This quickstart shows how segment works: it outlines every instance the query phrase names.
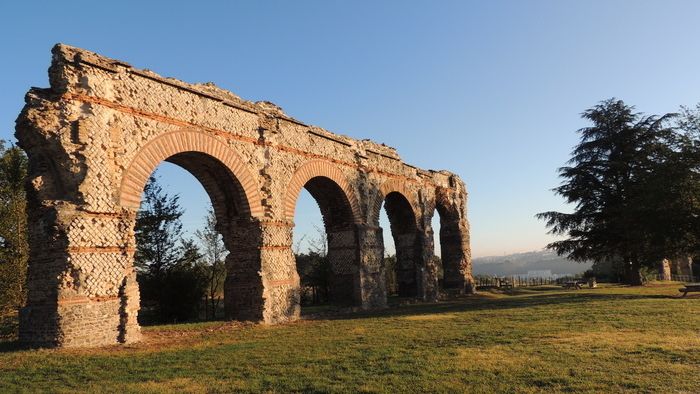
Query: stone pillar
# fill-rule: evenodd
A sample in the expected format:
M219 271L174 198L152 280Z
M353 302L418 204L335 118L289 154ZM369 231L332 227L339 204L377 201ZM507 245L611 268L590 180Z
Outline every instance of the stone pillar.
M689 256L681 257L672 260L671 265L671 271L676 275L693 277L693 258Z
M399 233L394 236L396 252L396 263L398 294L402 297L414 297L419 296L420 290L420 269L422 266L421 257L419 251L417 234L414 230L406 233Z
M659 280L664 281L668 281L672 280L671 271L671 263L669 259L662 259L659 263L658 269L659 273Z
M441 242L442 261L444 273L444 278L443 282L446 289L458 289L460 293L471 293L475 290L473 284L468 228L464 219L452 220L448 219L443 221L440 238Z
M357 231L350 225L348 228L327 230L328 247L327 256L330 266L330 271L329 295L331 302L338 305L353 306L362 306L362 298L359 257L359 249L357 235Z
M253 219L245 219L237 222L227 246L230 252L227 258L227 277L225 282L224 295L226 315L229 318L244 321L264 322L270 324L298 319L300 312L300 283L296 268L296 262L292 252L292 224L287 222L261 221Z
M98 346L119 343L131 343L140 340L140 330L137 320L139 305L139 292L132 263L134 250L133 235L134 214L130 212L116 213L92 213L77 209L74 205L60 201L51 206L36 206L30 202L29 216L30 258L28 273L28 305L20 311L20 341L35 346Z
M687 263L688 275L692 278L690 279L694 278L693 263L694 263L693 258L692 256L688 256L685 260Z
M451 177L450 182L453 187L447 188L440 187L436 189L436 205L440 213L441 222L440 237L442 261L444 273L444 287L458 289L460 293L472 294L476 290L472 274L472 268L469 225L466 216L466 205L467 195L463 183L456 177Z
M382 308L387 306L386 273L383 261L383 237L382 228L362 225L357 225L357 233L360 273L360 290L361 306L363 309Z
M435 256L434 247L434 233L432 228L429 224L418 231L417 235L416 258L418 285L418 297L424 301L433 302L439 300L439 280L438 273L439 269L438 262Z
M459 221L446 221L441 226L441 234L440 234L442 253L442 261L444 273L444 287L448 289L459 289L461 290L465 288L465 276L463 272L463 266L466 265L466 257L464 252L463 235Z
M386 290L385 273L382 263L383 240L381 228L354 224L352 228L341 230L332 230L328 232L328 250L327 255L330 265L330 299L334 304L369 309L386 306Z

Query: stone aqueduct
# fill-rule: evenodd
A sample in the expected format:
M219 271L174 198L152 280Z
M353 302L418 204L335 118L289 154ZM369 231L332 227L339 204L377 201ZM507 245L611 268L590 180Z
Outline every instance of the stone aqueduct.
M16 123L16 138L29 157L28 198L30 254L28 304L20 313L20 339L26 343L45 346L92 346L139 341L140 329L137 319L140 301L133 263L135 244L133 229L143 187L152 171L164 160L188 169L202 184L214 205L218 228L228 249L224 300L227 318L268 323L290 321L299 317L299 280L291 247L295 204L301 188L306 188L319 204L325 223L332 274L332 298L337 302L364 309L383 307L386 303L382 229L378 226L380 209L385 204L397 250L399 292L428 301L437 300L439 289L431 220L436 210L440 213L443 285L464 292L473 291L465 186L457 175L444 171L424 171L403 162L394 149L368 140L359 141L305 124L286 115L275 105L265 102L251 103L210 84L188 84L74 47L56 45L49 71L50 88L32 88L26 96L26 104Z

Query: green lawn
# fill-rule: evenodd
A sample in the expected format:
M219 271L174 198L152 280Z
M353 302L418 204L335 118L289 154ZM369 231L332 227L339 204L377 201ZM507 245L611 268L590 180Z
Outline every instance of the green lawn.
M514 291L508 294L487 293L436 304L412 304L374 313L339 316L335 319L309 320L274 326L259 326L217 322L144 328L145 341L139 345L80 350L16 350L7 318L0 329L0 392L28 391L161 392L294 391L327 392L659 392L700 393L700 297L678 298L678 284L633 288L612 286L589 290L562 290L554 287Z

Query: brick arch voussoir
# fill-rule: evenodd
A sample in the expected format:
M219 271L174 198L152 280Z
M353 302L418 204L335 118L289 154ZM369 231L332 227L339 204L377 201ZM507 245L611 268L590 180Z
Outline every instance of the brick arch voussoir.
M248 214L254 217L264 217L264 211L258 183L252 172L231 148L213 136L203 132L194 130L182 130L166 133L158 136L143 146L132 160L122 176L118 200L121 207L134 210L138 209L142 193L148 178L160 163L175 154L187 152L197 152L205 154L218 160L231 172L240 183L242 190L240 198L247 203L242 209L242 214Z
M295 212L296 204L299 194L306 183L313 178L321 176L330 179L338 185L343 192L349 203L355 223L361 223L361 209L355 193L351 187L345 175L342 171L332 164L321 160L312 160L301 165L295 172L288 184L286 189L284 203L284 216L287 221L293 221Z
M371 205L369 223L376 226L379 226L379 218L382 205L387 195L393 192L397 192L406 198L410 205L417 225L419 224L420 215L417 209L417 205L414 200L414 193L408 188L406 183L404 180L392 178L382 183L375 196Z

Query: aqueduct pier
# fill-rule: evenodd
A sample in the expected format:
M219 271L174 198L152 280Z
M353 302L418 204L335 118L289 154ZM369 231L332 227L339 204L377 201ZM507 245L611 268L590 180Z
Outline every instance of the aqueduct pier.
M440 216L441 265L445 276L440 285L463 292L473 292L465 186L458 176L446 171L426 171L404 163L393 148L367 140L356 140L296 121L270 102L249 102L210 84L188 84L80 49L60 44L54 47L47 89L32 88L25 97L26 104L16 123L16 138L29 157L28 200L30 253L27 306L20 312L20 341L39 346L92 346L139 341L139 291L133 264L135 219L146 179L163 160L188 169L201 183L211 199L228 254L224 301L227 318L275 324L299 318L299 279L291 247L295 204L301 189L306 188L319 204L327 233L333 300L363 309L386 306L386 290L382 230L379 226L380 208L385 204L396 249L399 292L428 301L436 300L439 292L438 261L434 257L432 218L437 210Z

